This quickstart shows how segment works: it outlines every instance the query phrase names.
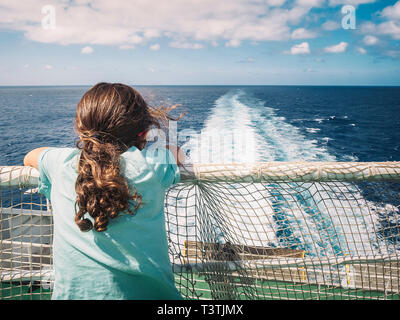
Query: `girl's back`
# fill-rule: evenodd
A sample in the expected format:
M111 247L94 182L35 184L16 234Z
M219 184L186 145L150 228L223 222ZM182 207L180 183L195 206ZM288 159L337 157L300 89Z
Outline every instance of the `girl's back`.
M174 278L168 254L168 246L165 227L164 200L166 188L179 181L178 166L171 152L165 148L141 149L138 143L120 152L111 153L113 163L109 163L98 155L94 155L93 150L98 147L101 153L104 146L103 138L98 136L87 138L90 143L76 148L47 148L40 152L37 161L40 174L39 189L51 201L54 219L53 260L55 279L52 299L182 299L174 284ZM126 185L129 190L128 198L123 198L119 193ZM98 146L90 146L94 139ZM110 174L113 169L117 176ZM110 155L105 154L104 159Z

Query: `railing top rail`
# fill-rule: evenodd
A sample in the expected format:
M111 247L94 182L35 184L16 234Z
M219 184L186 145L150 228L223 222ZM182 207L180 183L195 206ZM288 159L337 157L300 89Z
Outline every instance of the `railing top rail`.
M8 188L13 187L20 187L18 188L27 187L33 187L38 185L39 174L38 170L32 167L22 166L0 166L0 189Z
M248 163L227 163L205 164L195 164L191 166L181 167L181 174L182 180L193 180L241 182L321 182L332 181L389 180L396 180L400 181L400 162L307 162L270 162Z
M181 181L186 182L194 181L225 182L317 182L340 181L355 181L370 180L374 181L389 180L393 180L400 181L400 162L313 162L297 161L295 162L268 162L246 163L217 163L184 165L180 167L181 177ZM38 185L39 172L35 168L22 166L0 166L0 189L15 187L32 187Z

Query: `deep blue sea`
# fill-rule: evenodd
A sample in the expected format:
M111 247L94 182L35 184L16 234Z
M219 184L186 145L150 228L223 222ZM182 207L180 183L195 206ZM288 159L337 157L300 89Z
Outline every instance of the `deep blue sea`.
M270 160L285 161L299 160L368 161L400 161L400 87L334 87L278 86L140 86L136 89L154 106L163 105L181 104L186 114L178 123L178 132L187 132L182 143L186 142L189 158L195 161L209 162L220 161L266 161ZM42 146L74 146L76 139L73 127L76 106L83 94L90 87L0 87L1 124L0 129L0 165L21 165L25 154L31 149ZM218 144L199 144L201 136L214 136L218 132L218 139L234 136L246 141L246 151L232 154L218 150ZM231 139L232 144L237 140Z
M179 143L183 145L189 161L198 162L304 161L400 161L400 87L324 87L292 86L141 86L136 88L152 106L181 104L179 111L185 111L186 115L178 122ZM364 194L364 187L360 186L351 205L360 206L360 201L384 202L380 210L376 209L373 222L369 220L370 212L348 210L347 225L341 221L340 212L336 211L336 218L332 219L316 206L312 212L305 210L306 219L300 218L285 211L281 204L272 204L273 228L267 245L306 249L308 255L340 255L357 252L378 254L400 249L399 207L398 188L388 191L398 196L387 202L383 195L374 200L375 193ZM73 129L76 106L82 96L90 87L0 87L1 124L0 129L0 166L22 165L24 156L31 149L43 146L75 146L76 136ZM345 185L336 192L352 193L352 186ZM351 230L356 225L361 238L355 238ZM299 211L306 203L300 199L297 204ZM347 251L340 249L352 242ZM320 234L323 239L312 239ZM309 189L306 196L312 196Z

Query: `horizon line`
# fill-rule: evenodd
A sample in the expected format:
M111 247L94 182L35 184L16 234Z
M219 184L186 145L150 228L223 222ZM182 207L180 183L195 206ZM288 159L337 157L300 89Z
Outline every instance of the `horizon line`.
M149 86L147 87L155 86L153 87L160 86L169 87L178 86L214 86L228 86L232 87L237 86L246 86L250 87L263 86L276 86L285 87L283 86L292 87L400 87L400 84L396 84L392 85L388 84L131 84L127 83L127 85L134 86ZM39 85L31 84L29 85L26 84L22 85L0 85L0 88L25 87L91 87L96 84L84 84L72 85L68 84L52 85ZM116 82L109 82L112 83L118 83Z

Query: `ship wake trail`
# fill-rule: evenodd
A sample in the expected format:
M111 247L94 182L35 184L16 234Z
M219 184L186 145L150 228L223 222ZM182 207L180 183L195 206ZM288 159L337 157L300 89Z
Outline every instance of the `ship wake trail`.
M376 212L385 211L380 204L364 199L361 191L356 184L343 182L309 183L289 182L283 185L254 183L244 184L204 184L201 189L213 200L213 209L207 203L202 205L219 217L212 230L213 236L219 243L232 242L256 246L286 247L305 251L306 256L344 256L354 254L364 255L389 253L397 248L395 243L389 244L373 231L379 223L378 216L369 214L372 207ZM335 162L336 158L314 140L309 140L301 134L298 128L286 122L285 118L278 116L275 109L265 106L265 102L253 97L243 90L234 90L220 97L200 133L192 136L188 143L184 146L190 153L189 161L196 163L254 163L262 161L328 161ZM195 214L186 208L195 208L195 193L202 191L192 187L193 197L182 197L178 202L183 218L192 217L186 221L192 227L195 223ZM351 229L356 224L359 232L355 236Z

